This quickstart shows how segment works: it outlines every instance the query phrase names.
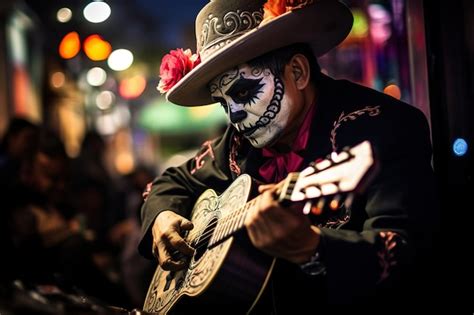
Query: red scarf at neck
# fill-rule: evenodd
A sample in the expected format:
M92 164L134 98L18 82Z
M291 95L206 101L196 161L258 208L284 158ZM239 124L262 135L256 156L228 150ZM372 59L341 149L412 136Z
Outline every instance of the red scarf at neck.
M279 182L286 177L288 173L296 171L300 168L303 161L302 153L306 147L309 137L311 124L314 112L316 106L313 104L307 114L297 135L291 148L291 151L286 153L280 153L268 148L262 148L262 155L266 158L268 158L264 164L259 168L259 173L267 183L275 183Z

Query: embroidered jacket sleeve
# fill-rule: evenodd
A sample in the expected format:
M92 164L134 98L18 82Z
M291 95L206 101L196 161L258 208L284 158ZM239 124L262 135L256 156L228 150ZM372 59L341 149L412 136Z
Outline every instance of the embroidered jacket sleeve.
M321 248L327 273L328 292L330 301L337 303L350 303L356 301L359 297L372 296L390 287L395 287L399 280L400 271L412 266L418 258L420 262L424 247L429 249L433 225L429 221L435 222L436 213L434 201L433 176L431 165L431 148L428 125L423 114L409 105L385 104L377 116L364 115L346 124L342 124L338 129L334 145L339 149L348 146L352 146L366 139L372 142L380 168L378 173L367 190L366 194L357 200L352 207L352 218L363 218L359 224L360 228L351 230L350 223L340 229L323 228Z
M206 141L194 157L179 167L171 167L153 181L150 191L141 209L142 231L142 237L139 246L140 253L146 257L151 257L151 240L152 242L151 230L152 224L159 213L165 210L171 210L183 216L187 217L191 210L195 201L203 191L210 187L217 190L222 187L222 191L228 186L231 180L227 159L228 155L227 142L230 136L231 131L228 129L224 136L212 141Z

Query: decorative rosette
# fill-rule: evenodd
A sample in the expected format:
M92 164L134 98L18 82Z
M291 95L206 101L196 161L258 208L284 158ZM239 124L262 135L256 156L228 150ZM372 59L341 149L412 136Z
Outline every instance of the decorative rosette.
M264 5L264 14L262 24L267 22L272 19L285 13L289 11L292 11L313 3L313 0L268 0Z
M189 49L184 50L180 48L170 51L170 53L165 55L162 59L160 67L160 80L159 84L157 88L162 94L168 91L188 73L200 63L200 58L198 54L192 54L191 50Z

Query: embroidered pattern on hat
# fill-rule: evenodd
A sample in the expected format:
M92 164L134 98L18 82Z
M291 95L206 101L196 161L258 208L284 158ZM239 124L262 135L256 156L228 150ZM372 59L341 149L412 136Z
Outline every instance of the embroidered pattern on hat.
M199 40L200 52L201 58L205 58L214 51L221 48L230 43L236 38L253 29L259 25L263 19L263 10L253 12L236 10L238 11L230 11L223 16L222 20L218 17L210 13L202 26L201 33Z
M333 152L337 151L336 139L337 133L337 129L341 126L343 122L352 121L356 120L356 119L365 114L367 114L372 117L374 116L378 116L381 112L380 106L366 106L365 108L352 112L346 115L343 111L339 116L338 120L334 121L333 125L333 129L331 131L330 135L331 135L330 139L332 146Z

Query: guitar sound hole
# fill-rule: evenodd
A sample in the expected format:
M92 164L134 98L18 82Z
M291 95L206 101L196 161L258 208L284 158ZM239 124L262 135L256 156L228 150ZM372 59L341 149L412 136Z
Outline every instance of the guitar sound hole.
M214 219L210 220L204 231L199 237L192 245L195 249L195 253L194 257L195 261L198 261L204 254L207 250L209 242L213 234L218 221L217 218L212 218Z

